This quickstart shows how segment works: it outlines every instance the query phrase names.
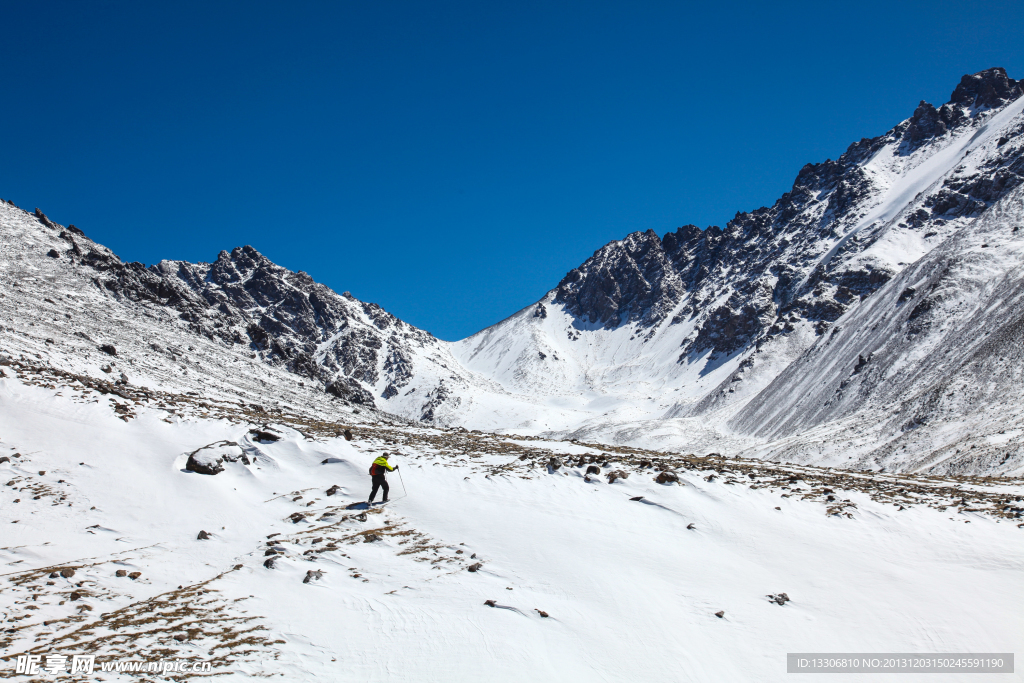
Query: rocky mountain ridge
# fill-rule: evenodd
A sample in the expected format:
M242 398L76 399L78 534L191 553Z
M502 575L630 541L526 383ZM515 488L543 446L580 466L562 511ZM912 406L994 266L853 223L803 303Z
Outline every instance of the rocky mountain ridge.
M891 290L909 268L940 252L951 260L975 222L1012 197L1024 177L1024 100L1021 85L998 68L963 77L948 102L937 108L923 102L910 117L881 136L856 142L838 159L803 167L790 190L772 206L737 214L724 228L684 226L659 238L652 230L609 243L564 278L542 301L463 341L444 343L373 305L333 291L307 275L277 266L249 245L221 252L213 263L126 263L71 225L64 228L37 210L31 214L6 203L0 209L5 244L0 253L12 296L0 301L4 350L62 364L95 365L93 340L104 335L131 348L129 373L200 391L204 372L224 395L280 396L329 413L339 406L360 406L431 424L699 451L741 452L815 462L830 456L809 448L801 436L879 408L867 399L841 412L814 409L815 419L787 399L801 368L818 358L820 379L833 389L828 341L866 306ZM894 451L891 425L851 450L847 459L865 467L945 467L1014 470L1023 445L1000 446L947 460L928 457L959 441L916 441L912 453ZM97 315L84 322L68 302L86 300ZM790 405L795 412L776 421L764 407ZM914 335L892 357L913 356ZM914 298L912 285L896 295L900 304ZM856 359L857 369L871 362L870 350ZM64 309L76 325L65 325L58 315ZM26 329L38 324L54 339ZM32 312L32 299L51 302ZM159 365L182 366L168 376ZM175 340L186 334L188 353Z
M864 167L884 149L892 156L887 162L926 163L930 154L913 155L924 146L938 147L958 133L982 129L996 111L1022 96L1022 82L1008 78L1002 68L996 68L963 77L948 101L938 109L923 101L911 117L880 136L855 142L838 159L803 166L791 189L772 206L738 214L722 229L715 225L703 230L689 224L660 238L652 231L637 233L603 247L559 283L555 300L578 318L610 328L632 321L647 329L656 327L687 297L686 305L674 315L673 324L690 317L699 323L680 360L690 351L711 351L727 354L788 330L797 319L813 322L819 333L851 307L889 281L904 263L888 263L882 258L856 259L893 227L911 231L930 247L938 244L966 221L975 218L1022 182L1024 171L1019 122L998 139L998 153L988 156L978 168L956 170L902 208L890 227L871 225L860 231L857 224L878 202L886 181Z

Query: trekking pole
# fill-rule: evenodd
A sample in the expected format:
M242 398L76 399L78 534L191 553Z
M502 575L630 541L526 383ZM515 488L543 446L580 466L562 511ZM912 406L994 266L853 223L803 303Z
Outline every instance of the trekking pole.
M402 482L403 492L403 497L406 497L408 494L407 490L404 484L404 479L402 476L400 468L396 471L398 471L400 479L401 484Z

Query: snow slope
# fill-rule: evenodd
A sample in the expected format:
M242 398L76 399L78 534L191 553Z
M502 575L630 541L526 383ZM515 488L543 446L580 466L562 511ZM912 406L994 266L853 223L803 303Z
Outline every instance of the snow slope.
M1022 483L848 476L811 468L785 470L716 459L676 463L685 486L657 484L627 450L602 454L590 445L464 435L427 428L352 424L353 442L323 434L328 425L313 418L269 425L279 441L259 440L237 410L183 418L144 400L127 420L94 395L49 373L14 364L0 381L0 449L21 455L0 464L3 532L0 648L9 659L0 675L14 678L12 657L20 653L93 652L102 663L117 655L143 661L164 656L210 662L231 680L278 674L289 680L367 681L562 680L784 681L786 652L795 651L1012 651L1021 642L1024 556L1016 524L1001 502L1024 494ZM344 509L366 495L368 463L383 450L396 451L402 479L391 475L394 503L368 511ZM182 471L189 452L225 440L235 442L252 463L232 462L214 477ZM610 484L567 462L556 471L542 467L552 453L594 458L603 472L622 467L633 474ZM845 501L827 502L821 482L828 482ZM961 678L932 674L900 680L953 681ZM49 579L49 572L73 566L74 577ZM778 606L766 596L785 591L792 601ZM135 580L114 575L118 569L142 572ZM128 675L96 674L95 680L128 680Z

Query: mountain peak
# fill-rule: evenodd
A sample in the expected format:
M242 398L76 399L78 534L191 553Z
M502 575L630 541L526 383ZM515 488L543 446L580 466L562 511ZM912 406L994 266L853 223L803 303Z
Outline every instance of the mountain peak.
M979 108L996 108L1015 100L1023 94L1022 82L1009 78L1003 67L994 67L972 74L964 75L950 97L950 103Z

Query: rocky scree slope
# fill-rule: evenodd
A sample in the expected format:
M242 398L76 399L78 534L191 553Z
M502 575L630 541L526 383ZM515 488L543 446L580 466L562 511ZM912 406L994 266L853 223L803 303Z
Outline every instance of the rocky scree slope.
M247 328L256 334L257 327L230 304L220 301L232 316L215 307L200 308L204 300L197 291L207 290L217 297L218 285L212 281L193 289L176 275L196 276L197 271L213 269L211 263L177 268L168 261L148 269L137 263L123 263L110 250L90 240L78 228L56 224L38 210L30 214L7 201L0 204L0 358L16 358L51 367L133 391L157 390L221 401L241 402L259 412L298 409L325 417L360 412L372 419L397 419L380 413L364 396L365 392L347 391L344 383L326 384L293 371L294 354L287 361L277 354L289 353L280 339L275 353L244 337ZM287 317L286 307L270 305L271 316ZM289 273L270 264L284 282ZM256 252L236 249L239 258ZM361 311L361 305L351 303L349 310ZM248 286L259 291L259 283Z
M174 363L190 357L216 375L227 355L232 363L261 366L254 374L280 376L284 386L298 386L322 403L331 398L368 408L398 395L415 377L430 386L408 400L413 417L430 420L441 377L455 378L460 371L444 343L388 313L375 304L362 302L346 292L340 295L303 272L293 272L273 263L249 245L221 252L212 264L165 260L152 266L122 261L111 250L88 239L80 229L55 223L38 210L31 214L6 201L0 208L0 225L6 241L4 274L11 280L8 331L61 321L47 336L81 348L78 357L98 349L98 340L108 340L114 348L141 342L141 350L127 358L157 355ZM126 334L117 320L148 321L142 334ZM53 345L30 344L32 354L56 350ZM72 316L87 299L90 317ZM20 342L10 339L7 352L28 349ZM231 385L243 380L228 372L223 379ZM33 301L44 310L32 311Z
M1024 469L1024 411L1020 406L1024 350L1024 187L1018 187L970 226L903 271L872 298L853 310L736 415L730 423L733 428L775 441L791 439L778 454L790 461L817 460L813 439L805 438L813 428L832 429L836 439L854 439L844 447L858 467L957 472L1018 472Z

